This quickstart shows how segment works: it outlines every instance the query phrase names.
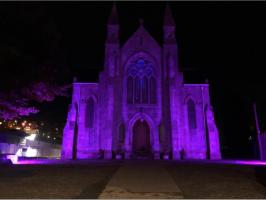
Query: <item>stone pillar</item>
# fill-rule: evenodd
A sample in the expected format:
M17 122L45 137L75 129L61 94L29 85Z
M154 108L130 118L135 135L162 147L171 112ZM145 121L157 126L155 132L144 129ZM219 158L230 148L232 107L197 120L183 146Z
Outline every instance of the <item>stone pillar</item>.
M221 159L220 144L219 137L219 133L215 123L212 109L209 106L206 111L207 124L208 128L209 143L210 151L210 159L212 160L217 159Z

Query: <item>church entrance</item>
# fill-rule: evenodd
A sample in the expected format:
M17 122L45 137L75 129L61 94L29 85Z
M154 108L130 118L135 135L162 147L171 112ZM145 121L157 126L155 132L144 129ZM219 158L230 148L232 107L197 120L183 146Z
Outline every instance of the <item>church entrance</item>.
M149 158L151 155L150 135L150 130L149 126L145 120L139 120L137 121L136 121L133 127L133 156L136 158Z

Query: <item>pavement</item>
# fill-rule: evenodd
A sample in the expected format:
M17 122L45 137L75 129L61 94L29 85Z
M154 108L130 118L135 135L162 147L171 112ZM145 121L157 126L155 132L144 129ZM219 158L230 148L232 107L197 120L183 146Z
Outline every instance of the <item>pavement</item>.
M266 199L266 164L261 162L253 161L185 161L139 160L81 160L73 161L51 160L39 160L24 161L12 166L0 166L0 198L39 199L70 199L74 198L83 199L94 199L98 198L105 199L132 199L164 199L169 198L173 199L184 198L194 199L199 198L224 199L228 198L255 199Z
M163 199L174 199L183 198L183 195L180 189L166 170L160 165L155 165L148 161L140 161L136 162L132 161L128 161L118 169L107 185L103 191L99 196L100 199L120 199L131 198L136 199L141 198L150 199L154 199L158 198Z

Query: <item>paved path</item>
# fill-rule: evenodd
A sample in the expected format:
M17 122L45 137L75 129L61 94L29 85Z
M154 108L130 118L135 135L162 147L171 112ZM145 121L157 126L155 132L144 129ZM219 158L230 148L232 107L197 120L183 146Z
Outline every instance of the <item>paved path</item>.
M132 162L127 162L121 166L113 176L99 197L101 199L109 199L116 198L114 199L142 198L150 198L154 199L159 198L161 199L166 198L176 199L179 198L183 198L182 192L175 183L166 170L162 166L157 164L153 165L147 161L147 162L136 163Z

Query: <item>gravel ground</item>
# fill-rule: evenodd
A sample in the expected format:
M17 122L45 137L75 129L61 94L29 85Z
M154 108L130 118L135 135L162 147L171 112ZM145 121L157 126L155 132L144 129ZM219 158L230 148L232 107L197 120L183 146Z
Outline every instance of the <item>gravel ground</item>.
M15 165L10 167L4 166L0 166L0 198L81 198L97 198L101 193L112 176L125 161L107 161L99 162L88 161L83 163L73 164L68 163L62 164L38 165ZM175 162L171 161L167 162L155 161L151 161L151 165L163 165L167 171L181 190L185 198L266 198L266 186L265 179L266 167L257 169L256 167L252 167L240 165L218 164L207 164L203 162ZM137 163L140 161L132 161Z

